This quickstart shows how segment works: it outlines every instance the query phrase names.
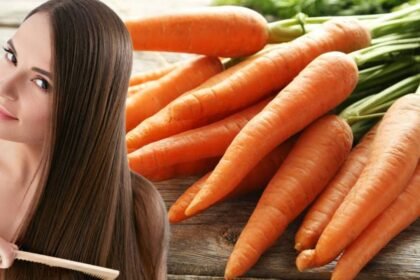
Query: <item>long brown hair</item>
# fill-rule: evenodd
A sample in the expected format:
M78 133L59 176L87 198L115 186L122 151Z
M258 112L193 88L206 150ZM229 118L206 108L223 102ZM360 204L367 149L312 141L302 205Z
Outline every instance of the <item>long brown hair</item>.
M162 199L154 186L143 177L130 171L127 162L125 138L125 101L132 64L132 47L129 35L121 19L104 4L96 0L53 0L44 3L29 13L25 20L35 13L43 12L49 15L53 37L53 80L52 121L44 144L42 164L39 169L41 176L29 211L17 234L16 241L20 249L121 270L119 279L166 279L166 263L169 232L165 207ZM4 271L4 279L92 279L87 276L77 272L16 260L12 267Z

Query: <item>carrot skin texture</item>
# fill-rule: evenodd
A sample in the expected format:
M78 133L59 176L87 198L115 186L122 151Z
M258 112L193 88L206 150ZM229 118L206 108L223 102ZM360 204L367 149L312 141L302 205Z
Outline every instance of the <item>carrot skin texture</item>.
M212 158L206 158L195 161L189 162L185 162L161 168L151 173L147 173L141 174L150 180L155 182L167 180L177 178L191 176L196 176L204 174L210 170L212 170L217 163L220 159L220 157L214 157Z
M211 157L221 157L233 139L252 117L258 113L271 101L273 97L269 97L261 101L256 104L223 119L219 121L194 129L189 130L151 143L133 152L128 154L129 166L138 173L152 173L161 168L185 162L189 162Z
M277 147L258 164L241 182L237 189L227 195L224 200L244 195L264 188L275 173L289 152L293 144L295 139L289 139L289 140ZM185 210L198 192L207 178L208 178L211 172L208 173L195 182L194 184L185 191L169 209L168 216L171 223L178 223L190 217L185 215Z
M141 122L154 114L182 94L198 86L212 76L222 71L223 67L220 60L215 57L207 57L203 56L192 60L179 66L163 77L158 80L148 82L147 86L142 87L140 93L133 94L126 102L126 131L129 131L135 127Z
M335 212L359 177L367 161L369 150L375 134L377 126L376 126L368 132L357 146L353 149L340 170L310 208L306 214L295 236L295 249L298 251L314 248L318 239Z
M312 267L323 265L332 261L383 211L397 198L407 184L413 174L420 156L420 96L412 94L401 97L393 104L384 116L380 124L371 149L367 163L356 183L337 210L320 237L314 250L303 250L296 259L296 265L300 271Z
M126 137L127 146L129 150L135 150L147 144L201 125L203 119L213 118L217 115L226 115L232 112L248 106L289 84L294 77L314 59L323 53L335 50L345 52L350 52L370 45L370 35L366 28L357 21L353 20L334 20L326 23L319 29L304 35L291 42L242 62L211 78L198 88L176 99L152 118L150 118L128 133Z
M178 66L178 63L174 63L159 68L154 70L147 71L134 74L130 77L129 83L129 87L131 87L137 85L142 84L149 81L156 80L162 77L174 69Z
M136 94L140 93L146 88L153 84L154 80L152 80L150 81L144 82L144 83L131 86L129 86L127 93L127 98L129 98Z
M228 261L225 272L225 279L231 279L242 275L255 264L264 251L271 247L287 227L315 198L319 194L336 172L347 156L350 151L353 139L351 129L347 123L339 117L334 115L327 115L314 122L305 129L280 167L265 189L255 209L240 236Z
M266 45L268 38L268 29L267 22L263 16L249 8L230 6L212 7L198 8L175 12L169 14L126 20L125 24L131 36L133 43L133 49L138 50L169 51L202 54L211 56L226 57L239 57L252 54L260 50Z
M374 220L344 251L343 255L339 259L335 268L332 274L332 280L341 280L354 279L363 267L384 247L396 236L413 222L417 220L420 209L420 164L418 164L414 175L406 188L391 205Z
M281 143L304 128L316 119L329 111L346 98L352 91L357 83L358 73L355 62L348 56L339 52L331 52L321 55L314 60L259 113L249 122L245 126L232 142L203 188L197 195L186 210L187 215L213 204L235 188L242 179L256 164L263 157ZM292 115L294 121L290 121Z

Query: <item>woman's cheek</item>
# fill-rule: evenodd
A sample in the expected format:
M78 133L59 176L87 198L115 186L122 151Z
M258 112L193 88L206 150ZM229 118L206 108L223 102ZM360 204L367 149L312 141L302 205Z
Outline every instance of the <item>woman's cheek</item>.
M49 125L50 119L50 108L48 104L47 105L44 99L44 102L33 102L31 107L30 105L27 109L25 113L24 128L26 136L29 142L42 142L44 139L46 131Z

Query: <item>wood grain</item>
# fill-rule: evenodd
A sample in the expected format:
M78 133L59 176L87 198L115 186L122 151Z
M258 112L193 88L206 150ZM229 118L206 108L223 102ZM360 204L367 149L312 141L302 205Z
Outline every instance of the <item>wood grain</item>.
M223 273L227 259L242 229L258 201L259 192L239 199L231 200L216 206L195 217L178 224L171 226L171 244L168 268L172 279L222 279ZM359 275L357 279L361 280L374 279L420 279L420 221L418 220L388 244L365 268ZM332 270L335 266L335 262L321 268L313 269L303 273L298 271L295 267L294 235L302 219L303 213L286 231L272 248L264 254L260 260L246 275L253 278L242 278L246 279L329 279ZM169 208L186 187L197 179L193 177L182 179L176 179L155 183ZM205 278L177 278L189 275L201 276Z

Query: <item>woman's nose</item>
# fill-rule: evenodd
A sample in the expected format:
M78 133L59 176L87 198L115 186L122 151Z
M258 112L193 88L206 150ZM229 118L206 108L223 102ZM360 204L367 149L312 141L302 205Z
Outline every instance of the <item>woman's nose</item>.
M0 76L0 98L5 98L13 101L17 99L17 87L18 79L17 75L10 74L12 75L4 75Z

